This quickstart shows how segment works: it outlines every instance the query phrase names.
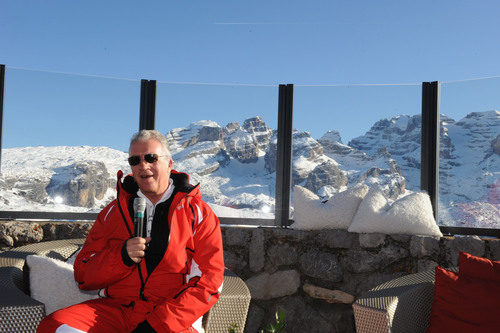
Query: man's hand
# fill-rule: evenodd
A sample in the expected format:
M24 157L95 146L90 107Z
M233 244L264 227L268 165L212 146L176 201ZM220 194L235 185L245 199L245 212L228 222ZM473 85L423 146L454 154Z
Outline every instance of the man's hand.
M126 249L127 253L131 260L135 262L136 263L140 263L142 259L145 255L146 245L147 244L151 241L151 237L144 238L138 237L134 237L136 238L131 238L127 240L126 245Z

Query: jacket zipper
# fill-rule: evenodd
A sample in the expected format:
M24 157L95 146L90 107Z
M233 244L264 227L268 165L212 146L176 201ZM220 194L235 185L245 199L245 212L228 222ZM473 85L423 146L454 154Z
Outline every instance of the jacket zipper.
M149 274L147 275L145 280L143 279L142 270L139 262L138 267L138 272L140 277L141 283L140 291L139 296L141 300L147 301L147 299L144 295L144 293L145 287L150 275ZM186 193L183 197L179 198L179 199L174 208L174 211L178 206L179 208L179 203L185 198L189 196L189 193ZM124 218L124 214L119 204L118 205L119 207L125 222L126 222L126 219ZM129 230L130 233L131 231L129 228L127 222L126 225ZM167 221L168 223L169 221L168 216L169 218L170 214L168 214ZM167 244L167 248L164 255L165 255L168 250L168 246ZM200 185L198 183L195 187L195 188ZM119 200L116 201L119 203ZM169 227L170 229L170 224Z

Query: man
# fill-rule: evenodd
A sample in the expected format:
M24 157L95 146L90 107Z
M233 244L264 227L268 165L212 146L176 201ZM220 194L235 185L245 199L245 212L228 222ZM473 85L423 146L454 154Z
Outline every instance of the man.
M118 171L117 198L100 212L75 262L75 279L81 289L90 290L103 289L105 297L81 303L55 312L44 319L38 328L38 332L158 332L196 332L192 325L210 309L218 299L222 285L224 268L221 231L218 219L207 204L202 201L198 186L190 186L188 175L173 170L167 139L156 130L142 130L132 137L129 150L129 162L133 173L121 180L123 173ZM135 237L133 219L133 200L138 197L146 198L146 209L145 238Z

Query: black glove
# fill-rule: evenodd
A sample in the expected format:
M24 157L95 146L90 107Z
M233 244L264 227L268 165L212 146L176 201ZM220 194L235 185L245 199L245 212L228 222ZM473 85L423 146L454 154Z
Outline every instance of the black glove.
M142 322L133 330L133 333L156 333L156 331L151 327L149 323L146 320Z

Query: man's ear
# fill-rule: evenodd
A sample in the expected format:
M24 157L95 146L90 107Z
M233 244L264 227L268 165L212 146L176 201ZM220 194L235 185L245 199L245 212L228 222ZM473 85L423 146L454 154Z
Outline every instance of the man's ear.
M172 158L170 158L169 163L169 168L172 168L173 164L173 162Z

